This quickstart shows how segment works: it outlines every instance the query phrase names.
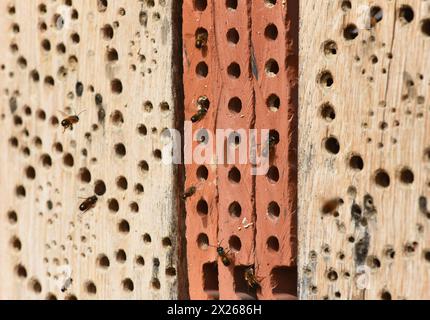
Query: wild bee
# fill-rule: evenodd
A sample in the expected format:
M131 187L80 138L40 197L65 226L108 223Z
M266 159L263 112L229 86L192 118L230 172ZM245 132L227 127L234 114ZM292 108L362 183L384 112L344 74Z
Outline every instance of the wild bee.
M248 285L251 289L255 289L259 287L260 287L260 285L259 281L255 275L255 273L253 267L250 267L246 269L244 273L244 277L248 284Z
M61 292L65 292L70 286L72 284L73 280L70 276L69 279L68 277L61 288Z
M190 197L194 195L196 191L196 187L194 186L189 187L191 188L186 189L182 195L182 199L185 200Z
M64 129L63 134L66 130L66 129L70 128L70 130L73 130L73 125L79 122L79 115L83 113L86 110L81 111L79 114L75 115L68 115L60 110L60 111L63 115L65 118L61 121L61 125L62 125Z
M203 29L204 28L200 28L196 31L195 38L195 44L196 48L201 49L205 48L207 44L208 38L208 34L207 30Z
M80 204L79 209L82 213L83 214L89 210L95 207L96 203L98 199L96 195L94 195L92 196L87 198Z
M202 120L207 113L210 103L209 99L205 96L200 96L197 101L198 110L196 114L191 117L191 121L194 123L198 122L198 121Z
M216 248L218 256L220 257L222 261L225 266L229 266L231 263L232 262L230 256L229 258L228 254L230 251L231 250L225 251L225 249L220 245L222 241L220 242L219 242L217 246L211 246Z

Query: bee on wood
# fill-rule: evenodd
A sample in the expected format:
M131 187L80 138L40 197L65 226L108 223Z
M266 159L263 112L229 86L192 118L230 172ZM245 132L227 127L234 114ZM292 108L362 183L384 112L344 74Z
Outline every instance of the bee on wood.
M208 33L205 29L201 28L196 31L195 39L196 37L195 44L196 48L200 49L204 49L207 45L208 37Z
M194 195L196 191L196 187L194 186L189 187L191 188L186 189L182 195L182 199L185 200L190 197Z
M256 289L260 287L260 285L259 281L255 275L254 269L251 267L250 267L246 269L244 273L244 277L247 282L248 286L252 289Z
M80 204L79 209L82 213L83 214L89 210L95 207L96 204L98 199L97 196L93 195L93 196L87 198Z
M69 279L68 277L61 288L61 292L65 292L70 286L72 284L73 280L70 276Z
M65 113L61 111L60 111L65 118L61 121L61 124L63 127L64 128L63 133L69 128L71 129L69 130L73 130L73 125L79 122L79 115L83 113L86 110L84 110L79 113L80 114L72 115L68 115Z
M207 113L210 103L209 99L205 96L200 96L197 101L198 110L196 114L191 117L191 121L194 123L195 123L203 119Z

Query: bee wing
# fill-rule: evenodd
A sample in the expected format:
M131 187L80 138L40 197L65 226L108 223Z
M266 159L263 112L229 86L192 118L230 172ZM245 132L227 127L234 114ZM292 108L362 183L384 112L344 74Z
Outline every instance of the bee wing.
M68 117L69 115L63 111L58 109L57 111L61 113L64 117Z

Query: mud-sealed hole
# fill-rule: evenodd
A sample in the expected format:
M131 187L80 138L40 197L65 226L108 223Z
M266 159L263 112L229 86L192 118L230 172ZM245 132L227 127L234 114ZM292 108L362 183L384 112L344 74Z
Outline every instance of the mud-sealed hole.
M272 293L274 296L280 299L285 299L292 296L297 296L297 271L296 267L277 267L272 269L270 279L271 279Z
M218 272L218 266L216 262L213 262L209 263L205 263L203 266L203 288L204 290L212 299L217 300L219 299L219 293Z
M257 291L261 288L257 287L253 287L255 288L250 287L246 279L245 278L245 271L250 267L246 266L236 266L234 269L234 275L233 273L234 281L234 290L237 296L242 300L256 300L257 298Z

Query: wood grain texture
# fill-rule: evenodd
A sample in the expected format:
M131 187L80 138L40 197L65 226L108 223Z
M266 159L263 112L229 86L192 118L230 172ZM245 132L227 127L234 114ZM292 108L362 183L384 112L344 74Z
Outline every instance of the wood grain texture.
M167 142L162 136L163 129L174 127L174 97L172 85L172 13L173 1L113 1L109 0L89 1L16 1L0 2L1 84L0 184L2 192L0 204L0 245L1 252L0 299L28 299L61 298L72 299L174 299L178 297L177 263L177 199L175 167L161 163L163 145ZM63 117L59 110L74 112L84 111L74 129L63 132L60 123ZM80 197L88 197L95 193L100 195L96 206L79 218ZM62 274L65 265L70 266L73 283L63 294L59 287L65 280Z
M430 194L429 173L429 91L430 79L428 75L430 40L428 29L429 17L428 1L410 0L406 1L334 1L323 0L319 1L301 1L300 53L299 172L299 273L300 299L426 299L430 298L429 227L429 211L427 200ZM341 5L349 2L351 7Z

